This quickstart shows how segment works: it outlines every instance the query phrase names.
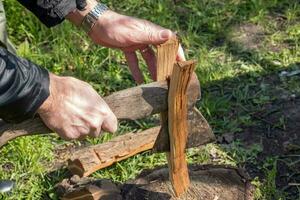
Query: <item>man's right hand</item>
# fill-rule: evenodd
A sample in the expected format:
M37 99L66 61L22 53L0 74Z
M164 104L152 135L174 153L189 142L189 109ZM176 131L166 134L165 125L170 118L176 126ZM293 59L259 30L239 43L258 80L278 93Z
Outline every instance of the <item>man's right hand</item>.
M50 95L38 110L38 113L46 125L52 130L56 132L64 139L82 139L88 136L95 137L99 136L102 130L110 132L115 132L117 129L117 118L106 103L89 84L71 77L60 77L50 73Z

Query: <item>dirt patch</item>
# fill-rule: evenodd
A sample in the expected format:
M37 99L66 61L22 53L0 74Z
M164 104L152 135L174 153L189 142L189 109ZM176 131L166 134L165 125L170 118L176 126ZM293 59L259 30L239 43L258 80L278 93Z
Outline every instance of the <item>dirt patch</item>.
M260 48L265 37L265 33L263 27L262 27L258 25L248 23L246 24L242 24L232 27L229 36L229 40L239 45L239 47L243 48L245 50L256 50Z
M246 167L247 171L253 178L257 176L265 179L265 174L261 168L268 158L273 157L277 157L276 187L282 191L287 193L287 199L295 199L299 198L299 193L298 188L300 180L300 97L298 97L294 94L290 95L282 89L279 90L275 87L281 83L277 75L271 75L263 82L273 86L271 92L272 96L276 97L274 101L263 106L263 107L260 111L251 114L252 119L258 121L258 125L249 127L244 127L242 132L234 135L234 140L240 140L245 148L249 147L254 144L260 144L262 147L262 151L257 158L258 164L256 165L252 163L246 163Z
M283 42L279 43L276 43L268 41L269 37L267 37L271 34L264 30L264 27L261 26L256 24L247 23L245 24L240 24L236 25L231 28L227 37L228 40L230 44L230 46L234 46L234 47L239 49L239 51L246 51L257 52L261 50L266 50L274 52L278 52L285 48L290 48L288 43ZM270 21L273 20L275 24L281 24L277 26L279 30L283 25L284 23L285 25L285 20L281 18L277 17L277 18L273 17L272 19L270 16ZM278 23L277 22L278 19Z

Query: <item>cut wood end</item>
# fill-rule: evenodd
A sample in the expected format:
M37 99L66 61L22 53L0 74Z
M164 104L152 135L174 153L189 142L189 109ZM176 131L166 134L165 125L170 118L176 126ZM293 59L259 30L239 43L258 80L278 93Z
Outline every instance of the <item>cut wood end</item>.
M190 60L186 61L181 61L176 63L176 65L177 65L181 68L183 68L187 66L194 65L196 65L197 61L195 60Z
M160 48L167 45L172 45L179 46L179 42L177 37L175 36L173 37L172 37L164 43L157 45L158 48Z

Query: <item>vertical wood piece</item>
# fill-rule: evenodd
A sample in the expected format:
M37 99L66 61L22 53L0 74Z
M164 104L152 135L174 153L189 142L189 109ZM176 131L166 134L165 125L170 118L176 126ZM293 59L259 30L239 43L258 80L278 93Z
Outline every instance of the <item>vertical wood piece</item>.
M177 52L178 52L179 45L178 41L176 37L174 37L162 44L157 46L157 81L163 81L168 80L173 70L173 67L176 61ZM169 145L168 124L168 113L169 112L165 111L160 113L161 128L160 132L156 141L156 144L154 148L154 152L161 151L160 146L171 146Z
M168 80L173 70L173 67L176 61L176 56L178 51L179 45L178 41L176 37L174 37L162 44L157 46L157 81L163 81ZM167 121L168 112L167 114L167 111L161 113L161 121L162 129L158 139L163 142L164 141L168 141L168 134L165 133L169 132L163 129L167 129L168 122Z
M187 93L187 87L192 75L195 68L195 61L187 61L185 62L180 62L174 65L173 72L170 78L169 94L168 99L168 122L170 145L170 152L168 155L168 161L170 172L170 179L176 196L181 196L188 188L190 183L186 158L185 151L188 132L188 120Z
M157 81L168 80L172 72L172 78L169 89L168 104L168 112L161 112L161 123L162 127L157 142L162 143L169 140L170 152L167 152L168 163L170 171L170 179L176 196L179 196L185 192L190 184L185 155L185 147L187 135L187 117L186 92L186 88L192 74L192 68L190 73L184 73L188 70L181 70L184 68L180 64L174 65L175 63L179 45L177 38L172 38L172 39L158 47L157 64ZM188 68L194 67L194 64L189 63ZM173 69L174 66L177 69ZM171 83L172 85L172 91L171 88Z
M173 70L174 63L176 62L176 57L178 50L179 45L178 41L176 37L174 37L162 44L157 46L157 81L164 81L168 79L171 74Z

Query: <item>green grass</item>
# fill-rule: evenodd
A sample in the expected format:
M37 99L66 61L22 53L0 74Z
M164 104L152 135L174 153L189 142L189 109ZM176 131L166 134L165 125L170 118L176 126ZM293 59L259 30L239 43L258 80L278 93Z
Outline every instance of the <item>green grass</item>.
M172 0L160 1L156 0L136 1L138 0L120 1L106 1L112 8L125 14L147 19L159 24L177 31L181 37L187 58L198 59L197 74L202 84L202 99L197 105L201 110L218 136L229 133L242 133L245 126L255 126L261 124L259 120L253 119L251 114L261 109L277 97L271 91L275 88L271 85L259 85L257 80L285 69L290 70L300 68L300 6L298 0L198 0L180 1L175 6ZM47 29L31 14L24 9L15 1L5 1L10 37L18 49L19 55L27 58L57 74L74 76L91 84L103 96L118 90L134 86L134 82L125 64L125 60L121 52L93 45L82 31L66 22L52 29ZM58 145L70 144L53 136L33 136L14 140L0 150L0 179L4 178L17 180L17 187L13 193L1 198L10 200L23 199L57 199L53 189L55 184L65 177L65 170L59 170L49 175L49 167L55 158L54 150ZM256 157L262 150L259 144L254 144L250 149L237 141L229 145L223 145L211 144L199 149L193 149L189 151L189 163L219 163L242 166L247 162L252 163L262 170L265 178L257 178L253 181L257 187L256 195L257 199L285 199L285 194L275 186L277 157L272 157L263 163L256 163ZM165 164L166 160L163 154L150 154L146 152L93 174L97 178L110 178L115 181L122 182L135 177L143 169ZM263 31L264 37L257 42L260 46L253 48L250 41L238 34L239 27L250 24L255 27L261 27L255 32ZM280 87L292 94L300 94L299 78L295 77L281 82ZM119 133L124 133L131 130L144 129L152 125L151 120L132 123L122 123ZM102 138L87 141L93 144L106 141L113 136L106 135ZM281 120L276 126L284 128L285 118ZM144 70L145 75L150 82L149 75ZM80 141L74 143L80 146ZM146 64L141 63L144 69Z

